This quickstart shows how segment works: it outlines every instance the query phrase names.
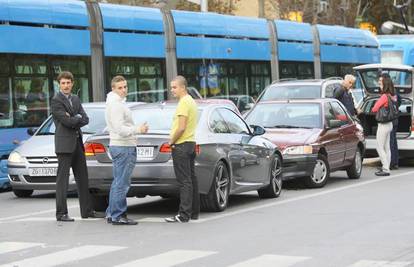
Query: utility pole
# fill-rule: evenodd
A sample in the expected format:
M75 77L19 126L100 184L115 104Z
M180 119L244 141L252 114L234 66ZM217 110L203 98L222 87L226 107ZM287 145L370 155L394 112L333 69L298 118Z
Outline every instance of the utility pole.
M264 18L265 16L265 7L264 9L265 4L265 0L258 0L258 9L259 7L258 13L259 11L258 16L260 18Z
M208 0L201 0L201 12L208 12Z

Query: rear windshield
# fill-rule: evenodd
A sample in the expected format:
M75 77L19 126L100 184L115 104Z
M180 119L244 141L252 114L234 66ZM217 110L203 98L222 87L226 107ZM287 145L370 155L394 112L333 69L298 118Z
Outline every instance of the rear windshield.
M81 128L82 132L85 134L93 134L102 132L106 126L105 117L104 112L105 112L104 108L84 108L89 118L89 124ZM54 135L56 130L52 117L50 116L48 120L45 123L39 130L40 131L36 134L39 135Z
M265 104L258 104L248 115L246 119L249 125L259 125L268 128L321 128L321 114L320 105L316 103L267 103Z
M148 133L161 132L170 132L176 107L166 107L164 108L147 108L137 109L132 111L133 115L133 119L135 124L140 125L147 122L149 128ZM199 120L202 109L198 109L198 118Z
M279 85L277 86L271 86L267 88L265 92L259 100L260 101L278 100L283 99L289 99L312 98L321 98L321 86L317 85Z
M384 72L388 73L393 81L394 85L398 90L400 94L405 94L411 92L412 82L412 75L410 72L398 70L384 70L380 72L376 69L372 70L361 71L361 75L364 83L368 92L380 94L379 84L378 86L379 75Z

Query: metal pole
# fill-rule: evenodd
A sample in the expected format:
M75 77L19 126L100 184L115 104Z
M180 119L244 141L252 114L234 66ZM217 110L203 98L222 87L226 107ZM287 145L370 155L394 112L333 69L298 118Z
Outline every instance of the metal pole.
M265 7L264 9L265 2L264 0L260 0L258 1L259 9L259 15L258 13L259 18L264 18L265 16Z
M208 12L208 0L201 0L201 12Z

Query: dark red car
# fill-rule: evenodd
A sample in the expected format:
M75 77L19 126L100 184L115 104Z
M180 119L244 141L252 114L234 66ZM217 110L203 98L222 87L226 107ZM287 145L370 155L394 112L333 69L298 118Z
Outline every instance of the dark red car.
M350 117L341 103L335 99L325 98L327 99L308 99L294 100L264 101L256 104L246 116L246 120L249 124L260 125L266 129L265 136L281 148L283 159L283 180L302 177L308 187L323 187L329 179L331 171L346 170L349 178L356 179L360 177L362 169L362 162L365 149L365 141L362 127Z

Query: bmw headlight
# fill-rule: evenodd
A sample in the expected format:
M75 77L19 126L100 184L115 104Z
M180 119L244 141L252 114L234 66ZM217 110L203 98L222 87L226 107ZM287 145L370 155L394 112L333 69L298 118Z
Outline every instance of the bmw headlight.
M313 151L312 146L290 146L292 147L287 147L287 148L283 150L283 154L288 155L297 155L312 154Z
M13 163L23 163L25 162L25 158L22 156L17 152L13 152L9 155L8 162Z

